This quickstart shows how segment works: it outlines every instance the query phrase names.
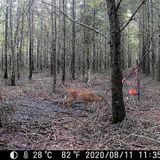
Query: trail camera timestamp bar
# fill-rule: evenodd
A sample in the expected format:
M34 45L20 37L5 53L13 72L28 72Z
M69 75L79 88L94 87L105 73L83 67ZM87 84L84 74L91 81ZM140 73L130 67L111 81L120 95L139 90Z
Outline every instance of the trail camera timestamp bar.
M112 150L106 151L108 150L103 151L97 150L99 151L94 150L78 151L48 151L50 150L44 151L37 151L39 150L33 151L18 151L14 150L16 151L0 151L0 157L3 157L3 159L8 160L13 160L11 159L20 160L95 160L99 159L111 160L115 159L142 160L153 160L158 159L160 160L160 150L152 151L154 150L142 151L130 151L120 150L114 151L116 150L110 151Z

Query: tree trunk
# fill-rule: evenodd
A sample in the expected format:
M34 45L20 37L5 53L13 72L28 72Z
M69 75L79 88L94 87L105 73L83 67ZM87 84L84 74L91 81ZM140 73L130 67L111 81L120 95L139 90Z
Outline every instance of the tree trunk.
M13 3L12 0L11 0L9 5L10 9L10 38L11 44L10 42L11 46L11 51L12 55L11 60L11 86L15 86L15 46L13 36L13 23L12 8L13 8L12 3Z
M156 62L155 57L155 43L153 38L153 42L151 50L152 54L152 63L151 61L152 65L152 76L154 80L155 77L155 60ZM153 36L154 32L154 19L153 4L153 0L150 0L151 12L151 36Z
M126 67L130 68L131 66L132 58L130 46L130 37L129 39L130 35L130 29L128 25L128 34L127 32L128 38L127 37L128 43L127 41L128 45L128 49L127 47L128 53L128 66Z
M126 113L123 98L122 84L122 80L121 61L121 37L120 28L119 19L116 8L115 0L106 0L107 4L108 12L110 27L110 48L111 56L112 62L111 60L112 72L111 76L112 86L112 122L115 123L121 122L125 117Z
M76 30L75 26L76 28L76 23L74 22L72 22L72 57L71 66L72 80L75 80L75 44L76 32L75 28ZM75 4L76 4L75 0L72 0L72 12L73 20L75 20L76 14L76 9Z
M52 43L51 49L52 47L52 52L51 50L53 57L52 56L53 64L53 91L57 90L56 89L56 82L57 74L56 76L57 70L57 58L56 47L57 33L57 29L56 14L56 7L53 7L56 5L56 1L54 0L52 0L52 9L51 13L52 29L52 41L51 45ZM53 15L54 17L56 19L53 19Z
M33 78L32 77L33 65L33 5L32 5L29 11L29 79Z
M17 17L18 19L17 20L17 24L20 22L18 22L20 18L21 15L22 19L21 22L20 37L19 35L20 39L18 40L18 38L16 39L21 42L17 42L20 44L18 45L17 46L17 77L19 80L20 76L20 69L22 69L22 52L23 38L24 24L24 20L23 11L21 14L19 13L20 9L18 9ZM20 1L18 1L19 4L17 5L20 5ZM24 8L23 6L23 10L24 12Z
M147 20L146 24L147 22L146 26L147 24L146 31L145 35L146 33L146 49L145 53L149 51L150 45L150 8L149 4L150 6L149 2L150 3L148 0L147 5ZM146 66L145 72L146 70L146 75L149 76L150 74L150 56L148 53L146 57L146 61L145 68Z
M40 57L39 59L40 55L40 41L38 36L39 36L37 33L37 69L41 68L40 67L40 62L39 64Z
M93 33L93 71L95 74L96 70L96 33ZM95 23L96 19L96 8L94 8L93 13L94 11L93 16L94 20L93 25L94 30L96 26L95 27L96 23L95 25L96 21ZM95 1L94 2L95 4Z
M51 48L50 62L51 67L50 65L50 75L53 75L53 71L54 67L53 65L54 65L53 61L54 57L54 18L53 20L54 13L53 15L54 12L53 7L54 9L53 5L53 3L54 5L53 0L51 2L52 7L51 5L51 30L52 34L51 32L52 37Z
M105 42L104 45L105 49L104 62L104 68L105 70L110 68L110 63L109 60L110 62L110 57L109 53L108 49L109 51L108 40L109 39L105 38ZM108 25L107 11L106 10L105 12L105 22L106 24L105 35L107 35L108 29L107 27ZM107 10L107 8L105 9Z
M160 81L160 10L158 13L158 27L159 31L158 35L159 33L158 38L158 52L157 59L158 57L157 64L157 80ZM159 6L160 8L160 5Z
M41 17L40 24L40 45L39 43L40 53L39 51L40 55L39 57L40 59L39 63L40 61L40 69L42 73L43 67L43 57L42 56L43 52L42 54L43 46L43 21Z
M63 17L63 54L62 61L63 59L62 70L62 82L64 83L65 82L66 74L66 18L64 14ZM67 12L66 11L66 2L67 4L66 0L63 0L63 13Z
M8 0L6 0L6 7L5 22L5 47L4 51L5 55L5 65L4 74L4 78L8 79L6 78L8 78L8 61L7 63L8 59L7 61L8 57L8 53L7 55L8 49L7 45L8 47Z

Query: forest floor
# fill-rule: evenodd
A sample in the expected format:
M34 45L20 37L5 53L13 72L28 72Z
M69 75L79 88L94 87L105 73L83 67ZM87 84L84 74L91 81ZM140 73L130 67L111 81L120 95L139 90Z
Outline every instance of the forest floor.
M132 96L128 94L129 89L136 86L136 80L133 76L128 79L124 85L124 98L127 116L123 122L116 124L111 124L111 116L112 112L111 107L111 91L106 93L104 92L110 88L110 79L108 75L100 74L95 74L92 78L90 87L83 80L70 81L66 81L66 85L69 86L81 88L88 88L98 93L103 94L107 98L99 104L94 104L86 110L83 105L73 105L70 110L63 106L57 104L57 102L63 100L63 90L62 85L58 83L58 93L52 93L52 78L45 73L42 74L34 74L33 79L29 81L27 77L19 80L17 86L13 87L8 85L7 82L2 79L0 81L0 89L2 98L1 107L1 112L2 122L4 127L0 128L0 149L15 149L20 150L35 149L39 150L43 149L48 150L66 150L97 149L124 149L133 150L160 149L160 84L148 77L141 76L140 94L141 93L140 101L137 100L137 96Z

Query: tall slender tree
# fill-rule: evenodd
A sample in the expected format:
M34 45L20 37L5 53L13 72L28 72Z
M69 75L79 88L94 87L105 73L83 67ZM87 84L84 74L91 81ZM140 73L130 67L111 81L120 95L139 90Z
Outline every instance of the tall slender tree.
M32 4L30 7L29 12L29 23L28 21L29 25L29 79L33 78L32 77L33 65L33 8L32 0L30 0L30 4Z
M158 53L157 58L158 56L157 67L157 80L160 81L160 32L158 34ZM158 26L159 32L160 30L160 9L158 12ZM160 8L160 3L159 6Z
M64 14L63 16L63 54L62 58L63 62L62 67L62 81L64 84L66 77L66 18ZM62 4L63 6L63 13L66 13L66 0L63 0Z
M51 45L52 51L51 52L52 59L50 59L54 62L51 62L53 66L52 65L53 69L53 91L57 90L56 89L56 85L57 81L56 83L57 75L57 49L56 51L57 45L56 46L57 40L57 25L56 12L57 14L56 10L56 6L55 8L56 4L56 0L52 0L51 5L52 3L51 10L51 22L52 28L51 26L52 30L52 44L51 42L52 46Z
M13 6L13 1L11 0L9 2L9 7L10 11L9 14L10 12L9 18L10 24L9 28L10 26L10 43L12 56L11 57L11 86L15 86L16 82L15 84L15 47L16 41L17 31L16 29L15 36L14 38L13 35L13 10L12 12Z
M6 5L5 20L5 46L4 50L5 58L5 63L4 74L4 78L8 78L8 53L7 55L8 49L8 12L9 12L8 7L9 3L8 0L6 0Z
M93 72L97 71L96 70L96 33L93 33ZM93 20L94 18L93 23L93 27L95 30L96 24L96 9L94 6L93 11ZM95 4L95 0L94 0L94 4Z
M155 78L155 43L153 38L152 50L151 48L152 55L152 59L151 61L152 67L152 77ZM150 24L151 22L151 36L153 36L154 32L154 11L153 4L153 0L150 0L150 8L151 20Z
M76 24L75 21L72 22L72 56L71 67L72 79L75 80L75 45L76 31L75 29L76 29L75 26L76 28ZM75 8L76 4L75 6L76 2L75 0L72 0L72 13L73 19L74 21L75 20L76 14L76 6Z
M52 34L51 32L52 39L51 42L52 40L51 44L51 48L50 63L50 74L53 75L54 65L53 67L54 63L53 64L54 56L54 17L53 19L54 15L54 5L53 7L54 3L53 0L51 2L51 30Z

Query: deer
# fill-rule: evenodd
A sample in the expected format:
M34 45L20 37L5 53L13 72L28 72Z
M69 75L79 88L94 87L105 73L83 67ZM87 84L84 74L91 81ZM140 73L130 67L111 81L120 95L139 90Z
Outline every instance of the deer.
M65 102L67 106L68 107L70 108L73 103L76 102L82 102L86 104L90 103L99 102L103 99L102 98L101 96L98 96L92 91L85 89L69 88L67 89L66 90L67 96L64 98L66 98Z

